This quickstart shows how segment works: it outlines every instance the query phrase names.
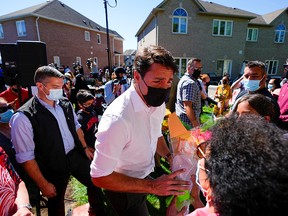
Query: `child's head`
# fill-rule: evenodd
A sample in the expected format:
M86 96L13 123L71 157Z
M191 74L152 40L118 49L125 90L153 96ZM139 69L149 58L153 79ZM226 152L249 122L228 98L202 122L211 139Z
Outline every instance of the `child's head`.
M87 110L88 111L87 107L88 108L92 106L93 108L93 104L95 99L93 95L92 95L90 91L82 89L80 89L77 94L76 96L77 100L78 103L80 108L83 109Z

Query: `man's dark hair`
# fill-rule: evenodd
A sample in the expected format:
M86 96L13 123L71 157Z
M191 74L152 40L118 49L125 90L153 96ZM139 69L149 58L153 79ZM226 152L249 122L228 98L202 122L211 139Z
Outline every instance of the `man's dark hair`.
M94 96L89 91L84 89L80 89L77 94L76 96L77 100L78 103L82 104L90 100L94 99Z
M46 66L42 66L38 68L35 73L34 77L34 81L35 83L37 82L41 82L43 83L46 78L54 77L59 78L64 78L64 75L56 69L54 67Z
M261 61L256 60L254 61L249 61L246 65L246 67L250 68L257 67L261 68L262 69L264 74L266 73L266 70L265 63L261 62Z
M169 51L167 51L164 47L152 45L150 46L138 51L135 58L134 65L135 70L140 74L142 78L144 77L146 73L150 68L153 63L157 63L162 65L166 67L167 68L172 69L174 73L178 71L178 68L173 57Z
M208 171L208 178L212 192L212 200L215 204L216 210L221 216L255 216L259 215L263 216L280 215L284 212L288 211L288 145L288 141L283 137L284 132L273 124L268 122L257 116L248 114L240 117L233 116L218 121L216 125L211 128L212 137L208 145L208 149L206 154L205 167Z

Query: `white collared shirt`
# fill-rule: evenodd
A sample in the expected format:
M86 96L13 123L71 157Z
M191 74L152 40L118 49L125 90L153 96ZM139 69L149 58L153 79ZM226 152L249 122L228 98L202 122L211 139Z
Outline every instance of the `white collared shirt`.
M110 175L113 171L121 173L131 177L143 178L150 174L154 168L154 155L156 151L158 138L162 136L161 126L165 113L165 103L158 107L149 107L145 104L136 91L133 84L124 93L113 101L108 107L101 119L96 136L96 138L94 158L91 164L91 175L93 178Z

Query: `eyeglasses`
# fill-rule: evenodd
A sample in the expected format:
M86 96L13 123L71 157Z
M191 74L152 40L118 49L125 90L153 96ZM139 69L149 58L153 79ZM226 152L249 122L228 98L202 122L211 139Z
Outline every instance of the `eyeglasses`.
M197 146L197 155L200 159L205 158L206 158L205 152L206 154L206 148L208 144L208 143L209 142L205 141L201 143Z

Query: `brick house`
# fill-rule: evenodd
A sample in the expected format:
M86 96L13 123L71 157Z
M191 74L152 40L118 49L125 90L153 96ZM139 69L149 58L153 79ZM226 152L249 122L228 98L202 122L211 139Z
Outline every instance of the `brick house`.
M97 62L98 68L104 68L108 66L107 39L106 29L88 18L82 15L68 6L57 0L53 0L37 5L7 14L0 17L0 43L14 43L18 40L41 41L46 44L47 58L48 63L54 63L58 65L63 65L72 67L73 62L79 62L84 68L84 72L87 72L86 61L88 58L92 58ZM112 66L119 63L117 62L124 62L123 51L123 38L115 31L109 29L111 65Z
M168 49L174 56L179 66L179 76L182 76L186 69L186 62L192 57L197 57L202 59L205 72L214 72L221 77L225 73L229 73L232 78L237 77L241 71L244 60L259 60L267 63L267 71L268 75L278 75L283 76L283 63L285 63L288 56L288 39L286 35L288 24L288 7L262 16L254 13L209 2L200 0L181 0L177 1L169 0L163 0L157 7L153 9L136 34L138 48L152 44L161 45Z

